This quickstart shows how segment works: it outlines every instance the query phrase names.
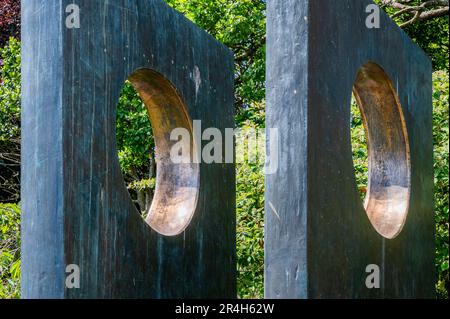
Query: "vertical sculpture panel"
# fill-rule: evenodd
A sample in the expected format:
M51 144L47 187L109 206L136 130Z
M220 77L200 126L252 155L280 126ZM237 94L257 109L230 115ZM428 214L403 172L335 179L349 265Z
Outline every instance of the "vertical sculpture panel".
M193 121L200 120L203 128L214 127L222 131L234 127L233 86L233 57L230 51L160 0L63 1L23 0L23 89L22 234L22 297L27 298L230 298L236 297L235 276L235 180L233 164L204 164L194 160L194 153L198 154L202 146L193 139L187 143L193 152L179 165L170 160L170 151L175 142L170 139L171 130L181 128L194 135ZM131 200L120 172L115 139L116 108L122 86L127 79L133 84L144 102L151 120L157 149L157 188L147 220L143 221ZM79 267L80 288L66 286L67 265ZM66 20L74 5L79 9L79 24L69 24Z
M429 58L382 12L378 26L367 22L373 6L369 0L322 0L318 1L270 0L268 4L267 69L267 126L280 130L279 170L266 177L265 295L270 298L426 298L434 297L434 244L431 74L432 70ZM353 165L350 132L350 106L352 90L362 112L368 137L369 163L369 182L366 200L362 204L357 190ZM379 282L374 282L379 269ZM370 278L373 268L375 277Z

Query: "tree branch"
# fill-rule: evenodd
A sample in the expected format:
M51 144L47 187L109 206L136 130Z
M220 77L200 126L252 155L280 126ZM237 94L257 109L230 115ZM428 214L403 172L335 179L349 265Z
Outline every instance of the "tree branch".
M449 0L426 0L417 5L417 1L410 0L381 0L383 8L389 7L398 11L391 15L392 19L398 17L405 21L399 25L403 28L422 21L426 21L432 19L448 15L449 13Z

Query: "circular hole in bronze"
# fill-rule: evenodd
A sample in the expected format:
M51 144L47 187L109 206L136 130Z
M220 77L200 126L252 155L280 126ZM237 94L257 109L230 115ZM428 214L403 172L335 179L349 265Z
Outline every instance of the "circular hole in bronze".
M145 218L146 223L157 232L166 236L174 236L183 232L188 226L196 209L199 190L200 177L199 164L192 161L191 154L195 154L197 145L193 142L192 123L185 104L174 86L164 76L157 72L149 69L137 69L128 79L137 92L145 106L151 125L155 146L156 176L155 188L152 201ZM171 159L171 151L173 144L185 143L190 145L183 145L184 150L191 150L182 154L182 160L178 159L178 163L173 163ZM190 135L190 140L170 140L171 132L175 129L185 129Z
M409 208L410 188L410 157L408 136L401 105L398 97L391 81L383 69L377 64L370 62L361 67L357 74L353 89L353 93L361 113L366 135L368 154L368 180L367 191L364 202L364 207L370 221L377 232L386 238L393 239L400 233L405 223Z

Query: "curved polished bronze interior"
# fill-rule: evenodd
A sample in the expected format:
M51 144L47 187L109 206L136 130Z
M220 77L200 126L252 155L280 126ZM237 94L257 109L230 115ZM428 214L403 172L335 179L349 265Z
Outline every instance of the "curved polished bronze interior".
M156 186L154 197L146 219L147 223L156 231L167 236L174 236L183 232L189 224L195 211L198 198L200 178L199 164L193 163L191 156L196 150L197 145L193 142L192 123L189 117L186 106L172 84L162 75L150 69L139 69L128 78L140 96L146 107L152 126L155 143L155 155L157 167ZM182 164L173 163L170 156L170 152L173 145L179 141L170 141L171 131L177 128L185 128L190 134L190 141L183 141L190 144L183 148L188 150L183 156Z
M399 99L390 79L382 68L374 63L366 63L358 72L353 90L354 94L362 115L368 143L369 163L369 181L364 206L367 214L374 228L385 238L393 239L400 233L404 225L408 213L410 193L410 157L408 135Z

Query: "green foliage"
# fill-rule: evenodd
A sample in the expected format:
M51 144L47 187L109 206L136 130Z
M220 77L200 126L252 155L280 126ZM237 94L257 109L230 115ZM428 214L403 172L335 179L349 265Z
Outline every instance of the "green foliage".
M236 163L236 203L237 225L237 283L238 297L248 299L261 299L264 295L264 281L263 279L264 271L264 172L263 167L265 155L261 149L248 149L248 144L244 143L244 163ZM257 117L255 122L249 120L240 123L240 129L244 132L251 130L257 130L262 127L257 124L262 120ZM264 104L254 107L261 110L260 115L264 117ZM261 136L258 136L258 141L261 142ZM256 160L249 160L250 156Z
M353 156L353 160L357 185L358 190L361 198L364 201L367 192L368 178L368 151L367 147L366 134L360 109L359 108L353 96L351 106L351 136Z
M1 202L18 200L20 187L19 183L20 157L20 48L20 42L11 38L4 48L0 49L0 154L0 298L19 298L20 260L20 212L18 206L13 204L2 204Z
M236 106L238 110L249 108L254 102L262 102L265 97L265 61L266 21L265 14L266 0L166 0L167 3L182 13L232 50L235 55L236 101Z
M237 164L237 267L238 273L237 286L239 298L263 298L264 250L264 234L263 230L264 226L264 175L261 166L255 163Z
M122 89L117 109L116 134L119 161L127 187L133 200L137 201L139 192L150 190L154 190L154 164L155 166L154 151L155 145L150 122L145 106L131 83L127 81ZM142 206L140 210L144 210Z
M433 99L434 115L433 119L434 157L435 191L434 189L435 199L436 241L436 264L438 279L436 287L439 298L448 298L449 286L449 88L448 71L439 71L434 73L433 88L434 86Z
M18 206L13 204L0 204L0 299L10 298L19 298L20 294L20 214L20 210Z
M449 39L448 35L449 31L449 16L445 17L441 17L437 19L423 22L409 26L404 29L407 34L428 54L432 61L434 70L449 70L449 58L448 54L449 46Z
M5 47L0 50L0 148L0 202L13 202L19 200L20 180L19 181L20 165L20 94L21 90L20 81L20 66L21 62L20 47L20 42L12 37Z
M418 21L410 25L404 27L403 29L413 41L421 47L428 55L432 59L434 70L448 70L449 66L448 54L449 46L449 16L444 16L425 21ZM394 21L400 25L412 18L412 14L404 14L394 17ZM389 15L392 16L400 10L390 7L382 6ZM423 0L412 0L403 2L411 6L417 6L423 3ZM374 0L378 5L382 5L382 0Z
M149 120L145 106L132 85L127 81L124 86L121 93L117 110L116 137L120 163L125 176L135 180L139 180L147 177L149 170L149 157L154 148L154 141Z
M0 107L0 141L6 141L12 138L17 138L20 134L20 67L21 63L20 46L20 42L14 38L10 38L10 40L4 48L0 50L1 63L0 80L0 94L1 98Z
M154 178L150 178L152 179L144 179L136 181L131 182L128 187L135 190L142 191L140 190L151 189L155 189L156 183L156 179Z
M236 196L237 230L236 234L237 264L238 275L237 280L238 297L255 299L259 298L263 298L264 284L264 197L264 175L260 165L254 164L247 163L243 164L238 164L236 169L237 175L237 192Z

